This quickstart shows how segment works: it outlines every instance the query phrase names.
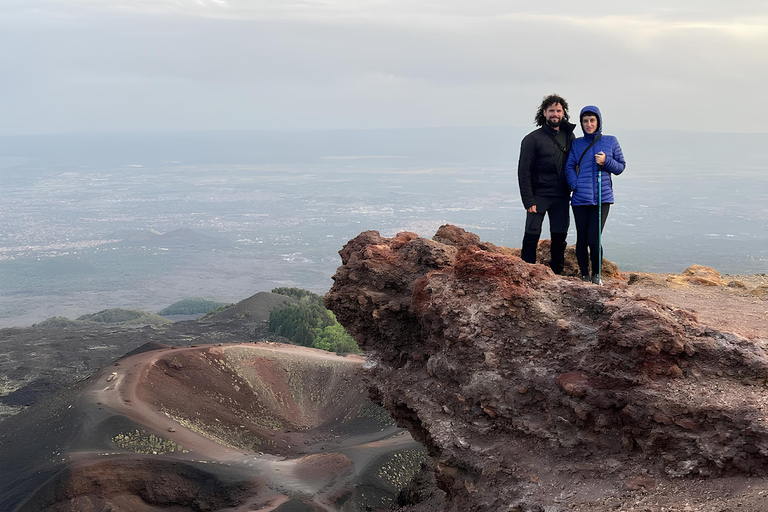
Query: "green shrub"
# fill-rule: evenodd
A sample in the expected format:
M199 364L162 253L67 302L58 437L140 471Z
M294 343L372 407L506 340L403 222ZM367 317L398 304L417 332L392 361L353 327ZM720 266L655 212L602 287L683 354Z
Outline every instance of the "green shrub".
M323 297L306 290L294 288L277 288L271 291L296 298L298 302L285 305L270 312L269 325L270 332L286 337L294 344L326 350L339 353L361 353L356 343L344 330L338 322L332 312L326 309L323 304Z
M304 297L308 297L319 298L322 304L322 297L310 291L298 288L283 287L279 287L272 290L272 294L273 293L289 296L297 299L301 299Z
M341 324L337 323L326 327L318 332L314 341L311 347L334 352L338 354L358 353L362 352L353 338L346 332Z

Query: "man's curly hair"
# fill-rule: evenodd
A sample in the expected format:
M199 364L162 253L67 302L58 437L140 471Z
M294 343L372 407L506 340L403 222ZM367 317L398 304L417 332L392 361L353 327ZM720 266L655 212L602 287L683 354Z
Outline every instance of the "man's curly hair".
M535 117L535 124L540 127L546 125L546 119L544 113L549 106L559 103L563 108L564 114L562 122L566 122L570 120L568 112L569 107L567 101L559 95L554 94L550 94L543 99L541 104L539 107Z

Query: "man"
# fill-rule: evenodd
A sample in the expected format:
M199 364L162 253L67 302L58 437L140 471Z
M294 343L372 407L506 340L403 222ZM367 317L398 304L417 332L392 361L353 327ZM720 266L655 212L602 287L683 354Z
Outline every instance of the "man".
M521 257L527 263L535 263L538 243L545 214L549 216L551 242L551 259L550 266L557 275L563 272L566 238L570 220L569 209L570 191L565 177L564 168L574 135L575 124L569 123L568 104L562 97L553 94L544 98L537 112L535 122L540 127L526 136L522 141L518 167L518 178L521 197L527 212Z

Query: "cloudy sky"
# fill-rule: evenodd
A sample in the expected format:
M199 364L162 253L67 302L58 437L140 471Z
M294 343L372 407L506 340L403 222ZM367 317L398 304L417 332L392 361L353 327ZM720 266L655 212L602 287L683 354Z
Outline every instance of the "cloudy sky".
M501 125L531 126L537 103L551 91L567 97L573 111L590 102L602 107L607 124L619 128L661 128L726 132L766 132L768 69L768 2L705 0L586 1L420 0L1 0L0 5L0 134L194 129L377 128Z

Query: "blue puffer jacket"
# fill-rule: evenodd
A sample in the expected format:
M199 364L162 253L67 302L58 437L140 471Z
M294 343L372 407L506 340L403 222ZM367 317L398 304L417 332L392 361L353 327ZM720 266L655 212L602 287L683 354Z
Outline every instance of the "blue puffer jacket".
M590 111L597 114L599 123L598 128L593 134L586 134L574 141L565 166L565 172L568 183L573 192L571 204L576 206L593 205L598 205L598 190L597 185L598 167L595 161L595 155L601 151L605 153L606 157L601 176L601 203L614 203L614 197L612 187L611 173L617 175L623 172L625 168L625 160L620 146L615 136L604 135L586 152L581 160L579 172L577 176L575 168L582 154L589 145L602 131L603 125L601 113L596 106L586 106L581 110L580 119L584 112Z

